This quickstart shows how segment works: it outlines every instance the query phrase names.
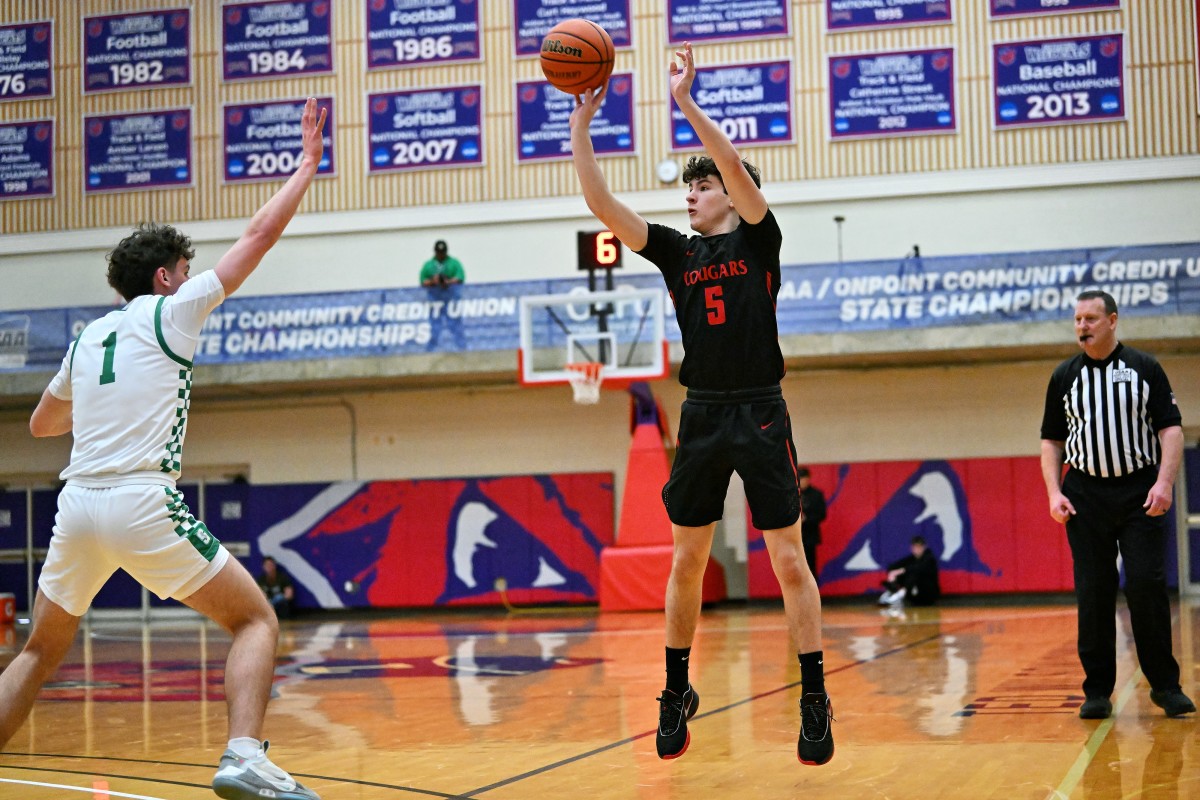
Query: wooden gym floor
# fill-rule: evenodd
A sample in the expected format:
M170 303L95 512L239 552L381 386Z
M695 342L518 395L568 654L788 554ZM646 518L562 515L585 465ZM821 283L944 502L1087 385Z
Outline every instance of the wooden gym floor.
M799 670L787 643L781 610L771 605L706 610L693 654L693 681L702 698L688 753L673 763L655 758L653 736L663 675L661 614L525 613L437 613L342 621L321 617L285 623L267 727L274 758L328 800L416 800L426 798L641 800L711 798L1045 798L1200 798L1200 720L1168 719L1149 702L1147 686L1133 659L1127 616L1118 618L1120 665L1112 720L1078 720L1080 669L1075 657L1075 608L1066 600L1044 604L955 605L888 613L868 604L830 605L825 610L825 665L835 713L836 756L826 767L804 767L795 759ZM143 624L93 621L82 630L70 657L0 758L0 798L68 800L213 798L208 786L226 739L221 669L229 639L197 619ZM1195 698L1200 681L1200 602L1178 604L1176 638L1185 689Z

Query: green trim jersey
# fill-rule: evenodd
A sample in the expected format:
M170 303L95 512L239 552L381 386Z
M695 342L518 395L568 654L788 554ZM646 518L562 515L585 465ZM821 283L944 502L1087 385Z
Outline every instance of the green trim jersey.
M192 360L206 317L226 297L220 280L211 270L185 282L173 296L143 295L87 325L68 351L48 390L57 398L72 402L73 445L70 463L59 477L73 485L103 487L152 482L172 487L179 476L192 381Z

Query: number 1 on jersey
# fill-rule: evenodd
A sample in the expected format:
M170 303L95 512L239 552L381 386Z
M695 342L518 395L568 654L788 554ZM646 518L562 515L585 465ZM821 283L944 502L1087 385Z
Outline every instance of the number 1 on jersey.
M722 296L722 287L718 285L706 287L705 292L706 309L708 309L707 317L709 326L721 325L726 321L725 306Z
M113 367L117 337L116 331L112 331L102 342L104 349L104 354L102 370L99 379L99 383L103 385L115 382L115 374Z

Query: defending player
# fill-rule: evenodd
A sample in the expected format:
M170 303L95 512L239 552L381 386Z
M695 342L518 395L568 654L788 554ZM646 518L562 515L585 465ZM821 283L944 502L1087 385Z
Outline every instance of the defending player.
M271 762L261 732L272 680L278 629L275 615L253 578L188 510L175 486L179 476L192 378L192 359L203 324L210 312L243 283L282 234L317 172L323 149L322 132L327 112L309 98L302 114L302 159L295 173L254 216L244 234L211 270L189 280L191 240L168 225L143 224L108 254L108 281L129 303L88 325L72 345L32 415L30 425L34 437L74 434L70 463L60 476L67 482L60 495L54 531L34 605L32 633L23 650L0 676L0 746L7 742L25 720L43 683L53 674L71 646L79 621L106 580L120 567L161 597L174 597L223 626L233 637L225 669L229 741L212 784L217 795L231 800L270 797L280 800L317 800L317 796Z
M781 231L761 191L757 169L742 160L733 145L690 96L695 70L691 45L686 43L670 65L670 92L710 155L690 158L683 175L690 226L697 235L689 237L667 227L651 224L613 196L598 165L588 128L604 97L604 91L579 96L570 121L574 162L588 207L624 244L655 264L661 271L676 308L685 350L679 378L688 391L681 413L677 453L663 497L673 527L674 558L666 595L666 686L661 696L657 749L661 759L681 757L691 741L686 722L698 709L698 697L688 680L688 660L700 610L702 581L732 470L742 476L755 527L762 529L773 566L781 585L790 636L798 648L803 684L798 758L805 764L824 764L832 758L831 707L823 682L819 592L805 560L801 543L799 489L789 416L779 383L785 371L778 340L775 300L779 290Z

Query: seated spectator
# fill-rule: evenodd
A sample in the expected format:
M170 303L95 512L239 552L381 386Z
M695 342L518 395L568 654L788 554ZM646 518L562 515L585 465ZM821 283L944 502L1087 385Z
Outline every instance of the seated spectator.
M266 555L263 559L263 570L258 579L258 584L263 591L279 619L286 619L291 616L294 593L294 589L290 578L285 571L279 569L274 559Z
M914 536L911 541L911 554L888 565L886 579L882 582L885 590L878 600L881 605L892 605L907 601L914 605L932 605L937 602L940 595L937 558L933 552L927 548L925 541L922 536Z
M420 274L420 281L422 286L429 287L442 287L462 283L465 279L465 274L461 262L449 255L447 245L444 240L439 240L434 244L434 256L423 264Z

